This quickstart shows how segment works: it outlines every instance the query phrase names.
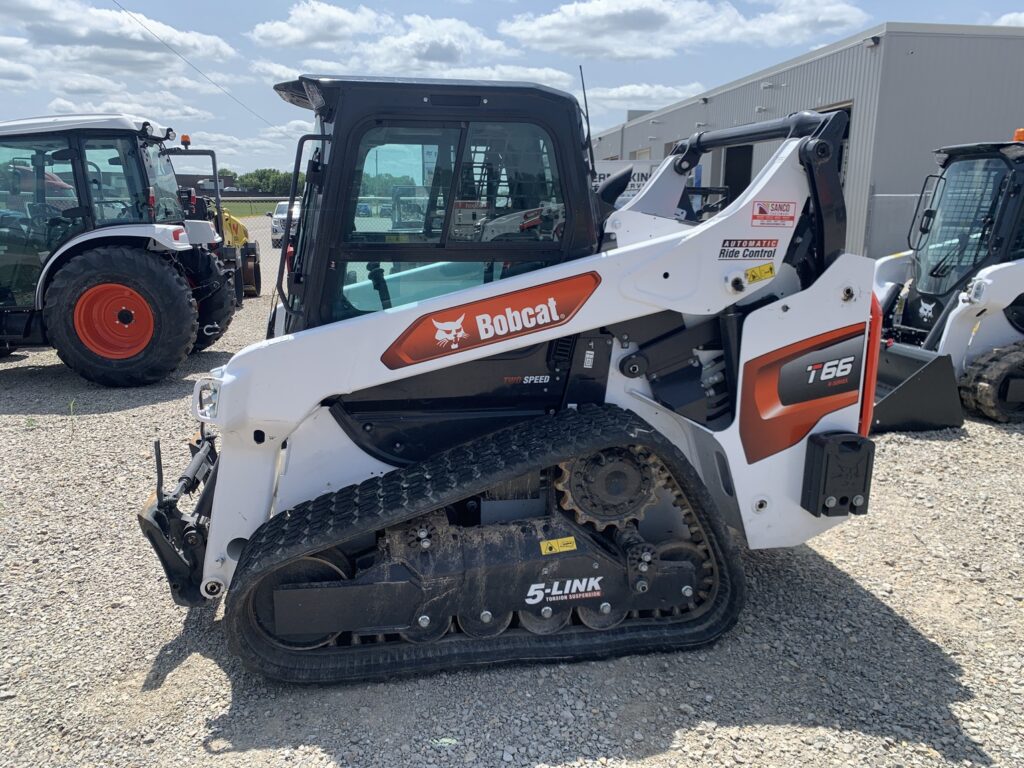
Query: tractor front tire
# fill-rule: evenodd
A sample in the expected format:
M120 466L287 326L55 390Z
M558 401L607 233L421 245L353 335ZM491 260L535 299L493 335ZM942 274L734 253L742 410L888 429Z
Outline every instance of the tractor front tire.
M103 385L115 387L143 386L163 379L187 357L196 337L198 310L189 285L173 264L158 254L132 246L102 246L82 252L60 268L46 292L43 319L48 339L63 362L85 378Z
M221 284L213 293L198 301L198 328L192 352L201 351L211 346L223 336L232 321L236 308L235 274L223 271ZM208 254L206 258L217 259L213 254ZM218 270L220 265L214 265Z
M959 386L962 401L967 408L997 422L1004 423L1024 421L1024 403L1007 401L1011 382L1024 380L1024 341L1007 346L998 347L980 356L968 365L961 379Z

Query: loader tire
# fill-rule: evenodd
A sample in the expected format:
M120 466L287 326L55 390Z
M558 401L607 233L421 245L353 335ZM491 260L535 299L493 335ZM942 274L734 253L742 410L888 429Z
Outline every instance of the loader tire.
M1011 403L1007 401L1010 382L1024 380L1024 341L1007 346L998 347L975 359L967 368L959 383L960 395L965 407L996 422L1005 423L1024 421L1024 403Z
M427 460L302 503L271 518L256 530L245 546L228 591L223 622L231 651L251 670L281 681L317 684L364 681L498 664L596 659L628 654L694 649L712 643L735 625L745 597L743 568L728 531L699 475L675 446L635 414L612 405L579 407L501 430L440 453ZM665 482L678 491L687 522L684 531L707 550L704 574L714 574L713 582L693 614L631 611L628 616L580 616L577 623L568 623L566 614L556 615L550 628L521 620L507 631L507 617L500 617L488 632L467 631L460 615L461 633L453 632L450 618L422 632L415 626L390 639L369 631L367 638L309 637L301 644L274 638L260 621L261 603L278 584L337 580L338 557L354 564L345 547L390 528L427 516L497 484L611 446L636 445L655 452L665 471Z
M211 346L224 335L231 323L236 309L236 292L233 273L225 272L220 285L213 293L198 301L198 328L192 352L201 351ZM209 258L216 258L210 253Z
M159 254L131 246L102 246L82 252L60 268L46 292L43 319L47 337L62 361L86 379L111 387L130 387L151 384L164 378L186 358L196 336L198 311L188 283L175 266Z

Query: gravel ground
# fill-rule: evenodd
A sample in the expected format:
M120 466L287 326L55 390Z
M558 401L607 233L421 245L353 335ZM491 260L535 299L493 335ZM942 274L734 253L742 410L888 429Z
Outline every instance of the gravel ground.
M224 339L161 385L124 392L83 382L47 350L16 354L0 366L0 766L277 766L658 766L697 765L809 766L1024 765L1024 586L1022 582L1024 429L970 421L963 430L880 438L871 513L796 549L746 554L749 605L735 631L706 651L567 665L500 668L355 687L303 688L271 684L244 671L227 653L216 608L181 610L172 604L161 572L133 517L154 484L150 441L159 436L171 472L188 462L184 441L193 429L187 406L195 377L263 334L268 300L249 301Z

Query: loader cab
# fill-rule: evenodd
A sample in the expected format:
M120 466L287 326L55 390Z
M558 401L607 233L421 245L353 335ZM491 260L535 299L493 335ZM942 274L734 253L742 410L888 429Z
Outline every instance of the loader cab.
M926 179L908 237L909 244L915 255L911 272L912 279L902 314L901 326L910 334L919 333L922 338L942 323L951 304L955 305L958 295L981 269L996 264L1024 258L1024 229L1022 225L1024 172L1024 142L954 145L937 151L942 172Z
M308 156L306 182L301 198L302 217L295 234L281 245L287 262L287 330L293 332L414 302L596 252L598 245L597 208L590 184L591 174L581 111L571 95L533 84L305 76L275 87L283 99L315 112L319 132L306 140Z

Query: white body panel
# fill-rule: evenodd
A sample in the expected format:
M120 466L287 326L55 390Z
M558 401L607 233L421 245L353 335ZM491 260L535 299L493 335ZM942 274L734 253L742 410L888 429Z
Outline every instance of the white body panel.
M158 251L177 252L188 251L192 247L185 228L178 224L130 224L119 226L103 227L83 233L69 240L59 249L52 254L43 269L36 286L35 305L37 309L42 309L45 287L49 280L52 271L62 255L86 242L90 242L92 247L99 247L103 245L102 241L114 238L136 238L142 246L149 250Z
M27 118L0 122L0 136L4 136L35 133L50 133L54 132L86 129L93 130L140 131L145 122L150 122L154 135L163 134L163 127L159 128L153 121L147 121L140 117L118 113L100 113L96 114L72 114Z
M185 220L183 224L186 230L189 243L195 245L207 245L220 243L223 240L216 230L212 222L205 220Z
M1024 262L1018 261L988 267L980 271L958 296L957 305L950 313L935 352L940 355L950 354L956 376L960 377L966 368L974 359L996 347L1014 343L1024 338L1009 322L1003 312L1024 290ZM913 252L907 251L880 259L875 264L873 291L883 306L900 290L910 276Z
M668 233L578 260L255 344L236 354L228 364L197 384L193 404L198 419L219 426L221 437L219 467L203 575L204 584L229 585L241 544L275 510L388 469L352 444L319 403L328 398L665 310L681 312L691 321L709 319L746 296L729 283L748 268L771 263L777 275L796 226L757 226L750 211L754 200L789 201L799 213L808 197L806 177L797 157L798 140L788 140L745 194L712 220L695 227L668 220ZM716 435L663 410L645 396L643 380L624 380L613 367L606 398L647 418L680 446L698 468L716 443L726 458L736 491L736 506L751 547L798 544L837 522L814 517L799 507L805 443L747 466L736 423ZM556 327L541 327L531 333L393 370L380 361L383 351L422 315L588 272L600 274L601 282L570 321ZM747 320L739 363L809 336L869 320L872 261L845 254L808 290L758 310ZM663 186L673 181L678 201L685 179L664 165L651 183L628 206L634 216L648 216L648 196L669 198ZM778 240L773 258L720 258L724 240L769 239ZM857 407L850 407L830 415L814 429L857 430ZM216 415L198 412L200 392L217 389ZM770 503L762 512L754 512L754 502L763 497ZM772 283L770 278L758 281L757 290ZM281 445L287 439L287 455L282 459ZM842 294L852 287L852 299Z
M994 348L1021 341L1024 336L1008 322L1003 310L1024 292L1024 260L988 267L980 271L959 297L959 303L950 314L937 349L938 354L950 354L958 378L974 359Z

